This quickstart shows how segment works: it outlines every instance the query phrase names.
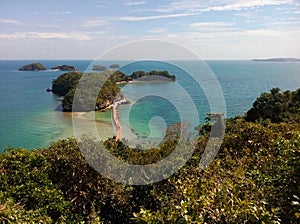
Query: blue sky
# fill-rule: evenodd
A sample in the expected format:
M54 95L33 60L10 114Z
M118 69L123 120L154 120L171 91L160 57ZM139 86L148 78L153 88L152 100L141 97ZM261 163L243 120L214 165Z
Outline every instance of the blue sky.
M159 1L149 0L117 0L113 1L97 0L54 0L50 1L30 0L25 1L15 0L0 0L0 59L93 59L104 52L120 44L132 41L148 39L155 39L175 42L192 50L201 57L205 59L241 59L279 57L300 57L300 0L213 0L209 1L199 0L163 0Z

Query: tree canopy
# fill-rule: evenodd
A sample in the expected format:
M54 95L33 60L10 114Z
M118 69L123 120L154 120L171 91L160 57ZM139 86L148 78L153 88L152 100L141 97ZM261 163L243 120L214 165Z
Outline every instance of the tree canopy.
M115 99L122 96L120 89L115 83L107 79L108 74L104 73L89 73L85 74L78 72L70 72L61 75L52 82L52 91L59 96L65 96L62 102L63 110L66 111L72 111L73 101L74 95L77 88L77 94L79 99L77 103L75 110L80 111L85 111L100 110L104 109L112 104ZM78 89L79 81L81 86ZM102 88L99 90L100 86Z
M253 104L253 106L247 113L245 119L248 121L256 121L260 119L266 120L267 118L273 122L282 122L290 120L298 120L300 123L300 88L295 91L287 91L281 92L279 88L274 88L270 90L270 93L262 93Z

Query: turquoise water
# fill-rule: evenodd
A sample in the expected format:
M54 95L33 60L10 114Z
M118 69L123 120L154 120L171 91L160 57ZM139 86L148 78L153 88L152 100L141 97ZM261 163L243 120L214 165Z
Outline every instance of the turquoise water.
M0 61L0 152L5 146L33 148L46 147L52 142L60 138L72 136L72 123L70 114L66 114L59 111L60 101L56 96L45 91L51 84L52 80L64 72L51 70L32 72L23 72L16 70L21 66L34 61ZM129 124L122 124L130 126L133 132L140 137L148 137L152 130L157 135L162 135L161 119L151 119L155 117L163 117L167 126L177 122L182 114L177 111L173 104L160 97L155 97L156 93L169 92L179 107L183 107L183 116L189 118L190 108L184 108L186 104L185 100L176 89L176 84L182 86L192 98L199 116L199 123L203 122L206 114L210 112L209 105L204 92L194 80L177 67L167 64L148 61L141 63L135 63L121 68L125 72L130 73L135 70L167 70L172 74L176 75L177 79L176 83L147 83L127 84L123 89L127 98L140 96L152 91L153 95L141 98L133 105L124 105L119 107L121 124L126 121L126 114L129 114ZM224 93L227 112L227 117L243 114L251 107L253 102L261 93L277 86L283 90L294 90L300 87L300 63L268 62L236 61L208 61L208 64L216 76ZM48 68L63 64L75 65L81 72L87 68L91 61L39 61ZM111 113L107 112L95 115L98 120L110 122ZM193 61L179 61L177 65L183 64L193 69ZM102 64L108 66L114 62L103 62ZM116 62L124 65L126 62Z

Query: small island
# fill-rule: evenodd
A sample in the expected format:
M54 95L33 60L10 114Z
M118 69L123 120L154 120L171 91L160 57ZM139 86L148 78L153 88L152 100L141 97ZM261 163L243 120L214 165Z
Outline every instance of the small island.
M35 71L46 70L46 67L40 63L33 63L25 65L24 65L17 70L21 71Z
M87 73L83 76L84 73L80 72L69 72L61 75L52 81L52 88L48 90L59 96L63 97L62 104L63 111L68 112L74 111L73 102L74 95L79 81L84 84L86 88L80 89L80 93L77 93L83 95L86 102L80 102L80 106L76 104L76 112L102 111L110 109L119 104L128 103L128 101L120 90L119 84L125 84L133 81L140 82L159 81L157 82L175 81L176 77L167 71L156 71L154 70L150 72L138 71L133 72L131 75L127 75L119 71L107 71L102 73L90 72L92 73ZM96 103L87 101L94 99L97 98ZM99 94L95 96L99 90L99 86L102 86ZM84 81L79 79L84 78Z
M118 64L113 64L109 66L109 68L114 69L119 69L120 67L120 65Z
M114 72L112 76L111 75L110 80L115 82L118 84L122 84L130 82L163 82L168 81L166 82L172 81L176 81L176 79L175 75L171 75L168 71L159 71L153 70L149 72L141 71L136 71L131 74L132 75L127 75L119 71Z
M95 71L104 71L108 70L107 67L100 65L93 65L93 66L92 70Z
M84 73L80 72L69 72L61 75L57 78L53 80L52 85L52 92L57 95L63 98L62 103L62 107L64 112L70 112L74 111L78 112L103 111L109 109L113 106L115 102L122 101L122 103L125 99L120 89L116 84L116 83L106 79L108 74L104 73L88 73L83 76ZM76 94L82 95L84 100L76 104L76 108L73 108L73 100L76 89L80 80L84 84L86 88L79 88L78 93ZM97 95L99 91L99 86L103 86L102 87L99 94ZM96 103L92 100L96 98ZM83 80L79 79L83 78Z
M55 70L68 71L76 71L77 70L74 66L66 65L61 65L51 68L51 70Z

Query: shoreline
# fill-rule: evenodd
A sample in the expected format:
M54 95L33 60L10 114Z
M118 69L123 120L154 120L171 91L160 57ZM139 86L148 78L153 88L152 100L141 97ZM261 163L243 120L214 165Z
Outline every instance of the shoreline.
M122 128L119 119L119 113L118 106L130 103L129 99L124 98L120 100L115 102L104 109L95 111L87 112L64 112L62 113L71 118L72 119L73 116L77 119L83 120L88 123L93 122L93 117L92 119L91 114L98 113L103 113L108 111L111 110L111 117L112 115L110 122L108 121L103 120L99 119L95 119L95 123L96 122L102 126L101 129L99 126L97 129L98 133L106 139L109 137L113 137L115 134L114 130L113 132L114 126L115 126L117 130L116 135L116 141L120 141L122 137ZM111 127L112 132L110 133L109 129L107 128Z
M157 80L159 79L155 80L138 80L134 79L136 80L126 81L116 82L117 85L132 84L147 83L162 83L173 82L175 81L169 80Z
M117 129L116 141L120 141L122 137L122 131L121 124L120 124L118 116L119 116L119 110L117 109L119 105L126 104L130 103L129 102L126 98L123 99L119 101L115 102L114 103L112 106L112 114L114 123Z

